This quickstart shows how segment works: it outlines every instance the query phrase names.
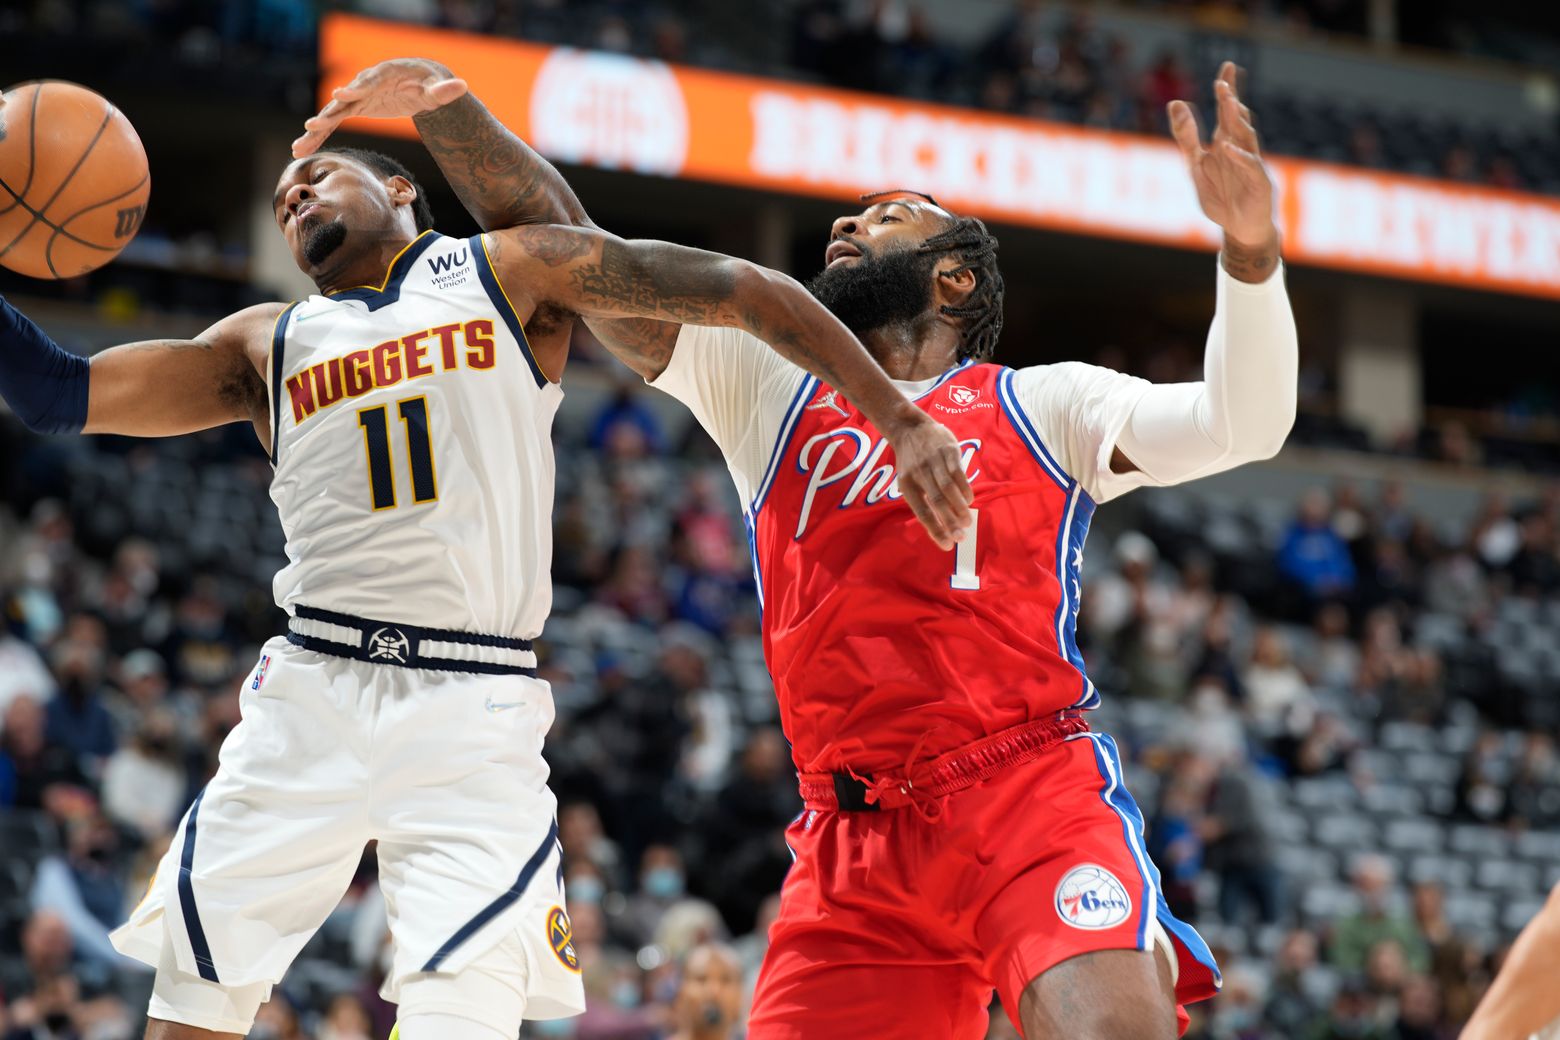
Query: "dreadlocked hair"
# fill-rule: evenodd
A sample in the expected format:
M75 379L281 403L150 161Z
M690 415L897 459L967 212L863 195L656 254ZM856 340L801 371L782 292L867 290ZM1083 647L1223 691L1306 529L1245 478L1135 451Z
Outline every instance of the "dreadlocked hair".
M993 356L1002 329L1005 286L997 261L998 240L988 230L981 220L971 217L955 217L946 229L926 239L917 251L924 253L947 253L958 259L960 266L947 273L955 274L970 270L976 277L976 284L962 305L941 305L940 312L961 319L958 360L987 361Z
M975 272L976 285L962 306L942 305L939 312L961 319L958 360L984 361L993 356L1002 327L1005 286L997 262L998 241L978 218L954 216L943 231L926 239L918 249L922 254L950 253L957 257L962 265L947 273ZM868 205L907 196L922 200L941 209L941 205L928 193L901 188L862 194L859 200Z

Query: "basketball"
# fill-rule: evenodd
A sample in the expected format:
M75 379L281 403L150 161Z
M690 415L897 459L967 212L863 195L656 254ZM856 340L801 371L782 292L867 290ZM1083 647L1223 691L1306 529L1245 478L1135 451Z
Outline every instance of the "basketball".
M71 82L49 80L26 83L5 91L0 112L0 265L24 275L48 280L81 276L108 263L130 242L142 223L150 191L148 162L140 138L125 115L99 94Z

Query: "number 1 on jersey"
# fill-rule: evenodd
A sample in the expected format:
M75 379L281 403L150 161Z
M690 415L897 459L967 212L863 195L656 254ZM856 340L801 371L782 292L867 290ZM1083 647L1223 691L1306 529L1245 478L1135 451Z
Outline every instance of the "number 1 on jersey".
M979 511L970 508L971 523L965 540L956 544L953 550L955 557L955 569L950 581L950 587L954 589L975 591L980 589L980 579L976 569Z
M437 500L436 477L433 459L426 397L417 397L398 401L397 409L405 429L415 505ZM396 507L397 499L386 407L381 406L358 411L358 420L364 436L373 508L376 511Z

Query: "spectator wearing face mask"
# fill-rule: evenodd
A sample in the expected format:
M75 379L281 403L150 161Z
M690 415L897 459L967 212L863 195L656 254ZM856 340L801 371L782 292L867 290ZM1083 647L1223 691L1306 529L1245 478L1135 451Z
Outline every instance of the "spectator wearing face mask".
M130 743L113 754L105 767L102 786L105 809L113 819L148 840L171 833L185 804L186 775L178 760L178 723L168 710L156 710L143 717Z
M622 918L622 925L634 944L638 945L650 942L667 911L684 897L686 880L682 856L672 846L656 844L647 847L641 860L638 891L630 897Z
M680 982L673 1007L674 1030L668 1040L730 1040L737 1034L743 997L743 974L739 957L733 949L723 944L703 944L692 949L684 959Z
M120 956L108 941L108 930L122 922L126 908L125 893L116 862L121 837L102 813L94 811L69 821L66 830L66 852L45 857L38 865L31 892L33 909L57 914L69 930L77 956L104 971L122 969L139 972L144 966Z

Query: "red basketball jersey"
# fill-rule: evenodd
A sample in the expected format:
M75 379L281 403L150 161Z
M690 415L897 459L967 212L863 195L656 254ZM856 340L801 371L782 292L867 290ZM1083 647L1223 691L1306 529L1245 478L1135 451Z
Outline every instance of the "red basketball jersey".
M901 772L921 739L918 761L1058 710L1095 707L1098 700L1075 642L1082 550L1094 504L1082 487L1057 464L1016 401L1012 369L985 364L957 367L914 401L959 438L974 497L976 527L963 543L946 552L933 543L897 492L894 454L886 441L842 395L809 376L792 399L776 450L748 517L761 600L766 655L797 766L804 771Z

